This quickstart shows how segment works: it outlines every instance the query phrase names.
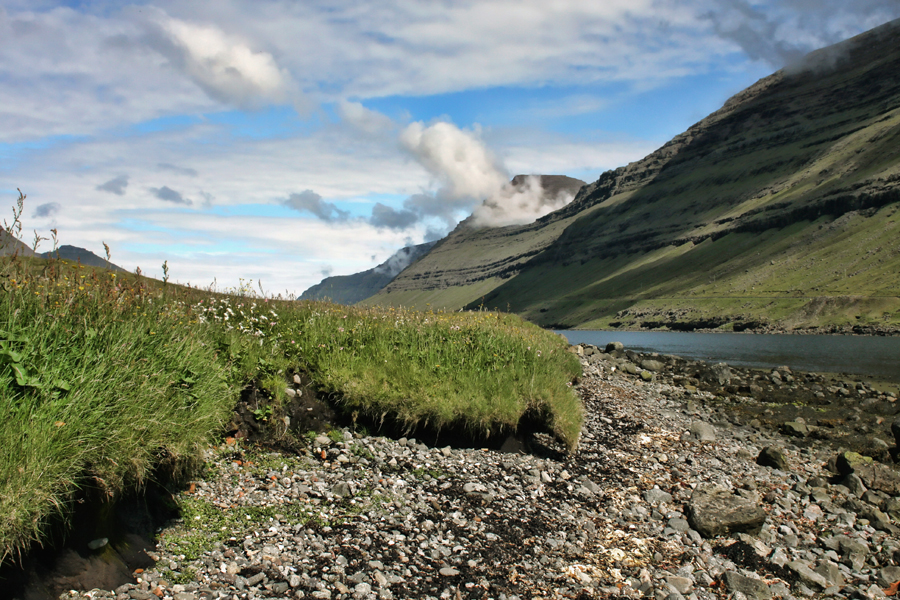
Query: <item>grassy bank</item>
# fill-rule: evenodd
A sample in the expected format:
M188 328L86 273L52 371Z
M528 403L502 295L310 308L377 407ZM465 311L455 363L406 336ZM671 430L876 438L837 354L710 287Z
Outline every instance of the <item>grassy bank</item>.
M513 429L527 412L539 416L564 444L575 447L582 420L580 404L568 384L581 368L562 339L512 316L492 313L427 313L387 309L357 309L321 303L293 302L251 297L246 289L225 295L55 261L0 257L0 407L6 419L0 431L0 558L5 559L44 539L48 521L64 514L82 489L110 495L143 485L158 467L188 469L202 448L220 433L243 387L256 380L279 401L288 373L305 369L317 386L347 412L395 418L410 426L463 427L478 435Z

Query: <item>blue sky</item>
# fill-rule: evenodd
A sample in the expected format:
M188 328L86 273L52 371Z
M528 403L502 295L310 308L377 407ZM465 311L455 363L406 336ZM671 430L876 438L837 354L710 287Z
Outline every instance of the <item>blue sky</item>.
M27 195L24 228L44 234L57 227L60 241L102 254L105 241L118 265L158 276L166 260L173 280L228 289L249 278L271 291L299 293L328 274L347 274L375 266L405 244L438 238L490 197L502 205L485 226L526 221L560 204L534 206L532 211L504 211L508 178L519 173L567 174L591 182L603 172L642 157L722 105L729 96L807 53L900 17L897 0L824 1L674 0L557 0L397 1L375 4L358 0L222 0L215 2L71 2L0 0L0 193L11 209L20 187Z

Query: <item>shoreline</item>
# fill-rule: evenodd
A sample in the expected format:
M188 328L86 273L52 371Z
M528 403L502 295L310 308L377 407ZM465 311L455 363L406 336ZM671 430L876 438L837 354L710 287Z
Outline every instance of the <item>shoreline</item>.
M655 359L615 347L611 353L582 347L583 376L576 385L587 411L579 450L567 456L544 433L512 438L514 452L426 446L414 440L361 435L344 430L339 438L319 435L304 454L270 453L227 443L209 451L207 472L176 495L187 511L161 531L152 565L113 590L64 593L61 598L170 599L174 600L282 598L491 598L495 599L647 597L656 600L710 600L727 595L754 599L819 597L874 598L900 578L900 532L892 522L900 517L900 477L896 489L881 490L896 470L881 462L878 478L869 478L864 465L841 473L833 441L816 435L827 427L796 415L787 430L763 412L779 406L753 398L720 396L718 379L693 378L683 369L646 370L641 363ZM730 513L722 507L734 505L757 520L717 528ZM766 448L785 459L780 470L757 463ZM755 424L746 409L758 405L762 408Z

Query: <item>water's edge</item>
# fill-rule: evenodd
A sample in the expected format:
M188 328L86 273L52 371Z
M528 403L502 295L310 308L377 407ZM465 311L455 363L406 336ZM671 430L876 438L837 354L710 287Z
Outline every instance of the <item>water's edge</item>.
M900 383L900 337L888 336L854 336L819 334L802 335L782 334L667 332L588 330L558 330L571 344L586 343L603 348L609 342L620 341L628 348L638 352L668 354L710 362L724 362L736 366L767 369L783 366L809 372L840 373Z

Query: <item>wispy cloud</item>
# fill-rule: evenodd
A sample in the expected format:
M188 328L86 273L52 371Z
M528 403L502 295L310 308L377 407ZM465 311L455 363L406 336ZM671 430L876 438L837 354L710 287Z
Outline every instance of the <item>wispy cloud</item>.
M325 222L331 223L349 220L349 212L339 209L335 204L323 200L322 196L308 189L302 192L291 194L283 204L288 207L301 212L307 212Z
M128 184L129 179L127 175L120 175L96 187L97 191L103 191L122 196L125 194Z
M150 192L157 198L164 201L176 204L191 205L192 201L186 198L179 192L172 189L167 186L164 186L160 188L150 188Z
M35 218L45 218L54 216L59 213L61 206L59 203L53 202L42 204L36 207L32 215Z
M197 177L199 174L197 170L192 168L179 166L167 163L158 163L157 168L162 171L168 171L182 175L190 177Z

